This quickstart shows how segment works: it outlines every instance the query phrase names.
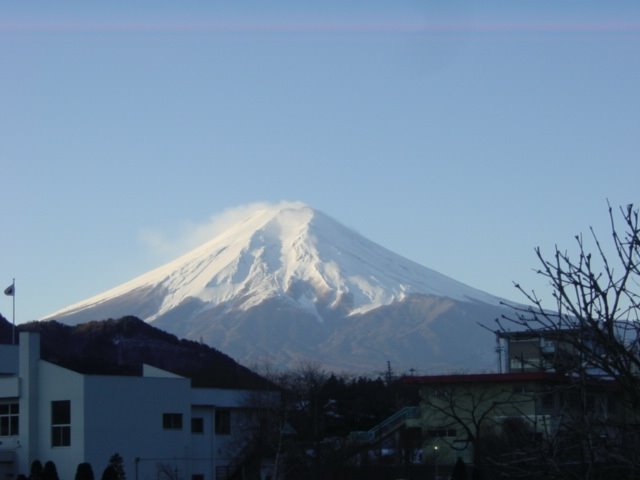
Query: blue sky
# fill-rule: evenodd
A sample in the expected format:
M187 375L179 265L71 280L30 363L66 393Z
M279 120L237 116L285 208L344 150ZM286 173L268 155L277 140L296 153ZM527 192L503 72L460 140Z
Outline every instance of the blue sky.
M193 232L227 209L258 201L300 200L326 213L391 250L470 285L513 300L523 300L512 286L515 280L545 295L545 283L533 273L535 245L551 252L555 243L572 250L574 235L591 227L607 235L606 199L614 206L638 201L640 129L640 5L633 1L389 1L257 2L152 1L124 2L60 1L0 2L0 204L0 280L8 284L17 277L16 315L18 322L34 319L105 290L163 263L187 245ZM11 298L2 297L0 312L11 317Z

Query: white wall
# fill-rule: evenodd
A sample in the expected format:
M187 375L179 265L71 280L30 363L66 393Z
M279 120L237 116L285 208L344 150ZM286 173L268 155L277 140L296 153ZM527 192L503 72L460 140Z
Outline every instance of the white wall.
M84 376L40 359L39 364L38 387L38 414L37 429L38 433L37 450L33 455L43 463L50 460L56 464L60 478L64 480L73 480L78 463L83 462L85 457L85 419ZM71 409L71 446L51 447L51 401L69 400Z
M0 374L17 374L18 370L18 345L0 345Z
M78 464L88 461L92 466L95 478L99 480L112 455L117 452L123 459L128 480L171 480L158 474L158 465L166 465L182 480L190 480L193 474L204 475L205 480L215 480L216 466L227 466L242 444L242 440L247 433L246 414L253 394L249 391L220 389L191 388L190 380L153 368L146 368L144 377L125 376L83 375L39 359L39 335L30 335L23 339L21 334L21 349L0 347L0 371L14 369L20 374L20 392L17 391L17 375L1 386L11 395L20 395L20 436L11 440L17 459L16 474L22 473L28 475L32 461L37 459L44 463L50 460L55 463L61 480L73 480ZM71 406L71 441L69 446L51 447L51 401L68 400ZM231 411L231 435L215 435L215 414L217 408ZM182 414L182 429L164 429L163 424L163 413ZM204 433L191 434L191 417L199 417L204 419ZM20 358L19 368L11 357Z
M157 480L157 464L169 464L178 469L181 478L190 480L190 475L185 475L185 467L183 459L190 456L190 409L189 400L190 380L182 378L158 378L111 376L87 376L85 386L85 417L87 460L93 465L96 476L101 476L112 454L119 453L123 458L128 479L136 480L136 458L140 459L137 464L138 480ZM182 430L164 430L163 425L163 413L178 413L182 415Z
M203 474L207 480L215 479L216 454L216 437L214 433L214 428L215 410L213 406L209 405L196 406L191 407L191 416L203 418L203 433L192 434L190 440L191 459L190 466L191 474Z
M226 408L237 408L244 407L249 403L251 392L246 390L238 390L214 388L193 388L190 392L190 401L192 405L213 405Z

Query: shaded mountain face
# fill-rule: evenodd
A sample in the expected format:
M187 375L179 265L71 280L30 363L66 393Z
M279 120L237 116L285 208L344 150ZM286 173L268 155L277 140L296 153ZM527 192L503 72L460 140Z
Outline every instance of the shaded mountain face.
M94 374L141 375L143 363L149 364L192 379L192 384L197 387L242 388L269 388L271 383L239 364L226 355L210 347L193 341L181 340L134 317L125 317L117 320L94 321L74 326L64 325L54 321L32 322L18 326L18 331L33 331L41 333L41 354L43 359L81 373ZM5 343L10 343L11 326L0 318L0 335Z
M48 316L70 325L100 319L134 315L162 329L190 339L203 340L248 365L265 363L287 367L310 360L331 368L363 372L381 370L389 360L399 369L413 368L422 371L461 370L494 368L493 339L490 333L478 326L478 322L490 322L502 313L499 298L468 286L404 258L370 241L327 216L298 202L255 207L232 225L207 243L170 263L111 290Z
M375 374L385 370L388 360L395 370L406 374L411 368L421 373L494 371L498 368L495 350L495 336L480 324L492 326L494 319L505 313L505 308L479 303L467 303L439 297L415 294L395 303L349 317L337 317L319 322L316 317L292 306L289 302L273 299L246 311L230 311L223 305L188 317L188 321L178 322L179 316L164 316L154 320L153 325L180 335L209 339L221 350L254 369L264 365L291 367L311 361L331 370Z

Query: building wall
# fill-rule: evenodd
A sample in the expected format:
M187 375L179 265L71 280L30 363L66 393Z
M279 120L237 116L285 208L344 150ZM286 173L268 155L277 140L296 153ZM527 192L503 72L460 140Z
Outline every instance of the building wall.
M0 402L4 408L16 408L9 405L19 405L20 398L20 382L17 374L18 370L18 347L13 345L0 345ZM14 478L14 464L18 461L21 442L21 438L16 435L0 436L0 480L10 480Z
M250 413L250 407L254 394L245 390L194 388L191 392L191 404L206 412L211 426L209 431L209 423L205 427L205 432L212 432L213 436L209 446L204 439L206 448L217 458L216 466L223 467L231 464L254 432L254 427ZM216 433L216 412L221 412L225 415L229 414L229 433ZM201 450L205 447L194 447ZM201 437L195 436L194 441Z
M36 459L40 460L43 464L51 459L56 465L60 478L67 480L74 478L77 464L85 460L85 419L84 376L40 359L39 364L37 398L38 400L36 430L28 433L37 437L36 449L32 451L24 473L28 473L31 462ZM52 446L51 429L52 431L51 401L70 400L71 433L69 446Z
M423 457L426 461L452 465L459 456L467 463L474 463L474 445L466 428L475 436L487 434L492 430L500 428L505 419L514 417L526 419L533 428L537 428L536 396L531 385L521 384L504 384L479 383L475 384L453 384L424 386L421 390L421 426L426 440L423 446Z
M62 480L73 480L79 463L89 462L96 478L100 478L111 456L117 452L123 459L128 480L191 480L197 478L204 480L216 480L217 473L226 473L223 468L230 464L246 438L247 398L250 394L241 390L191 388L190 380L152 367L146 368L143 377L91 375L80 374L39 359L39 335L22 333L20 349L0 345L0 362L0 371L14 369L19 374L0 376L0 403L20 403L20 435L0 438L0 480L10 480L20 473L28 475L31 463L36 459L42 462L53 461ZM68 445L52 446L52 401L70 401L70 432ZM216 433L216 412L223 412L230 420L228 431ZM202 433L192 433L192 418L202 418ZM163 414L172 414L173 423L165 424ZM182 421L175 424L176 416Z
M18 345L0 345L0 375L4 375L9 374L9 375L18 373Z
M190 438L190 446L191 458L189 463L190 475L202 475L207 479L215 478L215 472L216 466L220 465L220 459L216 457L218 446L217 437L215 434L215 407L211 405L201 405L191 407L191 418L202 418L202 432L195 433L191 433Z
M189 380L184 378L159 378L108 376L87 376L85 380L85 427L86 449L85 461L90 462L95 470L96 475L101 475L113 453L119 453L123 458L125 470L129 478L135 480L137 471L138 480L155 480L157 476L157 465L171 464L171 468L180 470L181 478L190 478L184 476L184 466L177 466L175 459L182 459L190 455L190 429ZM163 429L163 414L178 414L181 418L181 428Z

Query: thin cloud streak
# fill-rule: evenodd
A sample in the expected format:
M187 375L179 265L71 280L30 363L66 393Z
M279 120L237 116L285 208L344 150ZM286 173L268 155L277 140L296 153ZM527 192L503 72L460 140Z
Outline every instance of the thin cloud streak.
M615 22L513 22L507 23L463 22L442 23L438 22L367 22L363 23L319 22L173 22L144 23L118 22L0 22L0 32L5 33L119 33L123 32L138 33L534 33L538 32L561 33L631 33L640 32L640 22Z
M300 205L299 202L280 201L271 203L267 202L255 202L227 209L220 213L212 216L201 222L187 221L180 226L177 233L173 235L169 235L158 230L150 228L141 229L138 235L138 239L145 247L151 256L155 257L159 261L170 261L212 240L234 225L244 220L251 214L263 209L269 209L275 206L281 207L292 204Z

